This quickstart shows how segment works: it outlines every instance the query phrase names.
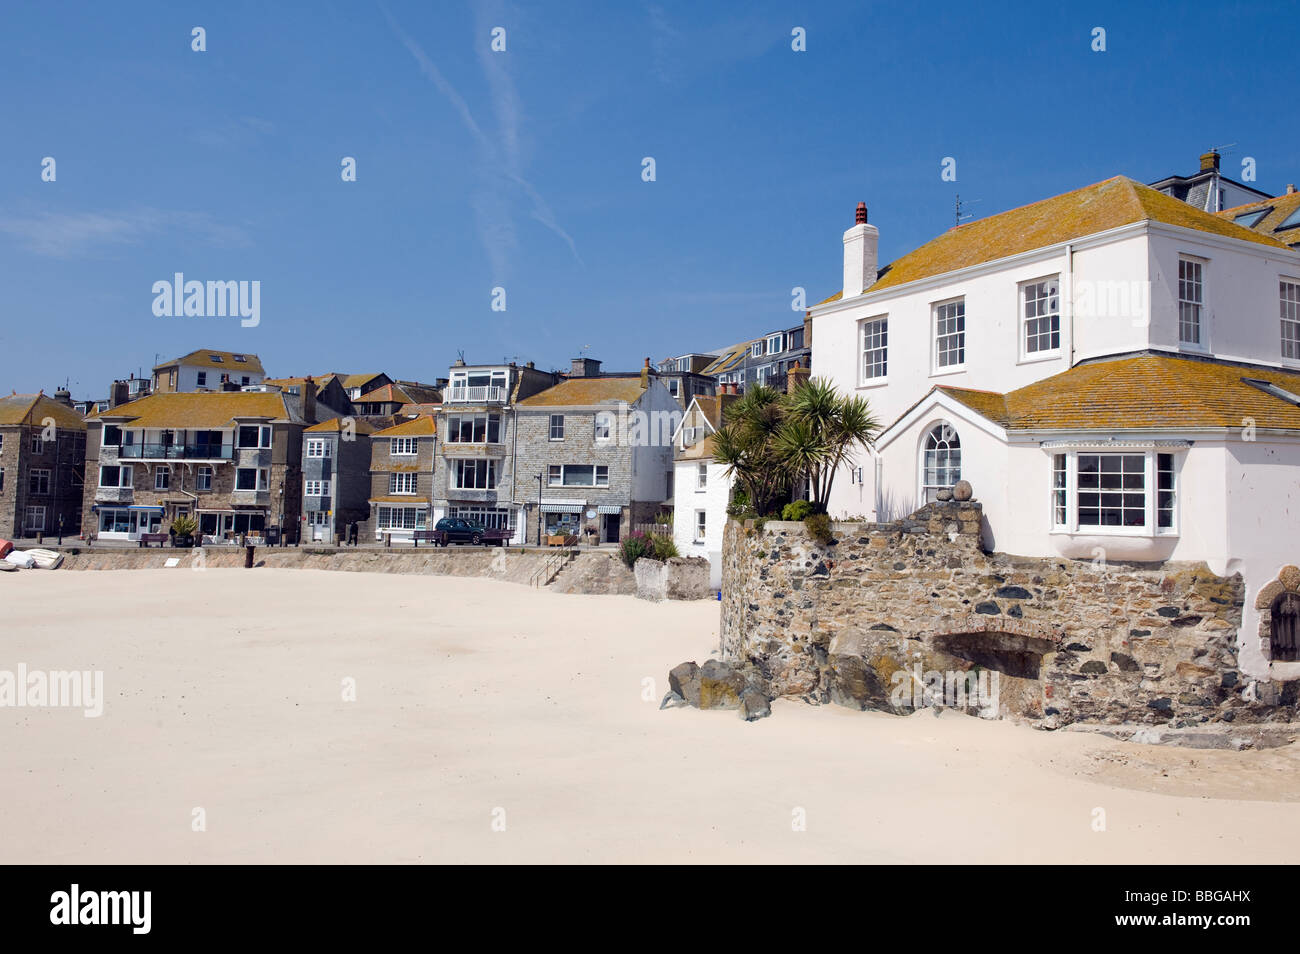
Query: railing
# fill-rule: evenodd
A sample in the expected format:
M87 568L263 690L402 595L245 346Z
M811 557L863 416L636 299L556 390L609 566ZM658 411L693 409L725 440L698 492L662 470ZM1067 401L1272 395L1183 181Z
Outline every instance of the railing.
M577 553L577 544L571 544L563 547L547 557L542 566L537 569L530 577L530 585L536 588L547 586L552 582L563 568Z
M233 445L145 443L147 444L124 444L117 448L119 459L182 459L229 460L233 458Z
M463 386L449 388L444 392L445 400L450 403L469 403L480 404L503 403L507 400L507 389L499 386Z

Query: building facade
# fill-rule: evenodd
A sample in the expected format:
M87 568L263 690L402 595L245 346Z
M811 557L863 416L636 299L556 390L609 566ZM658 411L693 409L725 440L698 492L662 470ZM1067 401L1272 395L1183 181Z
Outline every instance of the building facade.
M436 420L430 416L419 416L396 425L374 431L370 436L371 459L369 473L368 517L359 529L360 537L385 542L407 542L412 540L414 531L432 528L437 518L433 513L435 458L438 443Z
M41 393L0 397L0 538L12 540L64 534L77 535L80 531L85 464L86 426L81 415L67 403L50 398Z
M374 448L370 438L376 429L364 420L336 418L307 427L303 432L302 475L303 496L302 507L302 538L305 542L346 543L348 528L355 522L359 527L370 518L371 467Z
M155 393L186 393L201 390L220 390L225 384L237 387L261 384L266 376L258 355L204 349L161 363L153 368L150 390Z

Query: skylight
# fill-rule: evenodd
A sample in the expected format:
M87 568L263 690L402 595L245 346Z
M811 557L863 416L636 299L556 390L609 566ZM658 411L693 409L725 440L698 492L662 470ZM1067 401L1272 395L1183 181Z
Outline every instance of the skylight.
M1277 385L1272 382L1260 379L1242 378L1242 382L1258 389L1263 392L1297 406L1300 406L1300 396Z
M220 355L210 354L209 357L212 362L217 363L223 363L223 359Z
M1300 226L1300 207L1297 207L1294 211L1281 222L1274 230L1279 231L1297 226Z
M1271 206L1260 210L1256 210L1240 214L1233 219L1234 223L1247 228L1252 228L1257 224L1272 211Z

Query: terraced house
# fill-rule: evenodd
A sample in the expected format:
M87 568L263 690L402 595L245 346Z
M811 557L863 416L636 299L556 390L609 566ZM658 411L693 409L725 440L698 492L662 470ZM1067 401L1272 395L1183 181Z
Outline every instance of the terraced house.
M271 528L284 528L288 540L297 534L302 512L301 460L303 430L317 419L313 391L300 396L277 391L160 393L104 411L87 420L87 470L83 530L103 540L137 541L142 533L165 532L177 516L196 518L204 543L234 543L241 534L266 539Z
M266 376L258 355L253 354L203 349L156 365L152 370L151 391L155 393L193 392L199 390L219 390L226 386L240 387L261 384Z
M303 435L302 479L303 487L303 540L327 543L345 542L348 527L354 522L359 525L368 519L370 511L372 444L370 437L376 429L365 420L335 418L307 427Z
M1293 541L1300 535L1300 252L1287 240L1294 193L1215 215L1127 178L1118 177L949 230L883 268L876 261L878 234L860 204L856 224L843 235L843 289L813 308L813 373L867 399L885 427L873 446L840 471L829 506L833 514L892 520L947 494L958 480L968 480L984 508L983 546L1024 556L1139 562L1204 561L1218 575L1241 573L1247 586L1240 649L1243 671L1280 680L1300 678L1300 640L1295 607L1270 604L1281 568L1299 562Z
M449 516L472 520L494 529L513 529L512 543L523 543L525 524L521 517L520 483L523 478L516 467L515 454L517 449L516 412L518 402L557 384L559 374L537 370L531 363L521 366L510 363L495 365L468 365L461 361L449 369L449 378L437 416L438 428L443 436L436 453L433 502L434 520ZM599 369L599 362L578 358L574 367Z
M66 392L60 391L63 400L57 401L43 394L14 394L0 399L0 537L12 540L64 532L74 535L80 532L85 456L86 427L81 415L71 407Z
M422 415L396 425L374 431L370 436L370 494L368 498L369 515L359 530L359 536L385 542L411 541L414 531L430 528L433 524L434 462L437 445L437 427L434 417Z
M578 374L519 402L516 408L515 489L526 517L525 539L535 541L544 536L575 534L588 543L616 544L639 523L648 523L662 510L671 509L672 439L683 415L680 406L652 371L647 360L644 368L636 374Z

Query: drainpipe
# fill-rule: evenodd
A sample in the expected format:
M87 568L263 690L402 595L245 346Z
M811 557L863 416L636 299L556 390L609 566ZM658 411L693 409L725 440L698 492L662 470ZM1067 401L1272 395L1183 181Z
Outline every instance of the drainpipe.
M1061 301L1062 315L1066 344L1064 351L1068 360L1067 369L1073 368L1075 352L1074 343L1074 298L1073 275L1073 243L1065 245L1065 273L1063 277Z

